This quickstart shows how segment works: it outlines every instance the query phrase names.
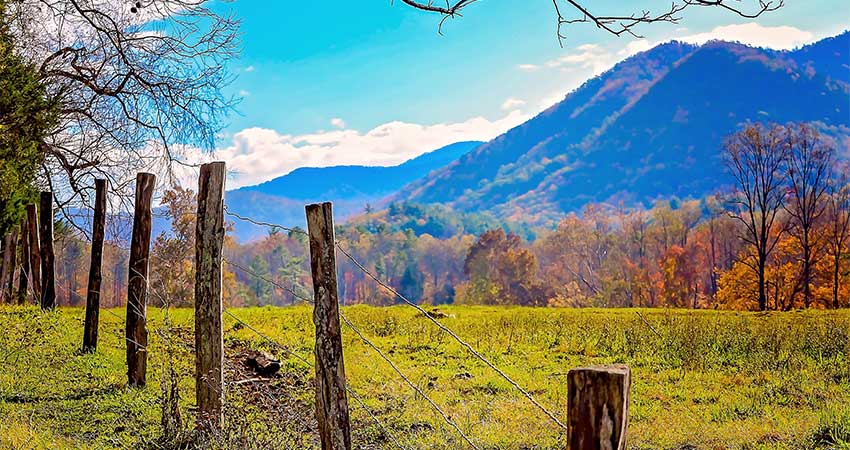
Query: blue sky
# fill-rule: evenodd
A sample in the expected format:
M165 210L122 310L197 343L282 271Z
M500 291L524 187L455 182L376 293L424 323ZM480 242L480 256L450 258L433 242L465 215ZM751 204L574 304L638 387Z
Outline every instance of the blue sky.
M702 40L712 37L731 38L774 47L791 47L841 32L850 26L850 11L845 0L788 0L785 8L750 21L713 8L688 9L680 24L651 24L638 29L647 39L611 36L587 24L570 25L562 49L555 35L555 16L550 0L482 0L467 9L464 18L446 21L441 37L437 32L439 17L388 0L295 2L238 0L221 6L242 20L242 55L231 67L237 77L227 92L243 99L219 143L220 155L236 171L231 186L258 183L304 165L362 164L393 164L462 138L489 139L530 117L588 79L632 53L671 38ZM594 1L586 3L600 13L630 12L648 6L659 10L669 6L669 1Z

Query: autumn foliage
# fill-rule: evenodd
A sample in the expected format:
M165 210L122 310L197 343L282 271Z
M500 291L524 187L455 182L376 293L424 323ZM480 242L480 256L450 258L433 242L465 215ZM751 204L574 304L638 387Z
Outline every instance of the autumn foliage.
M850 261L847 255L850 238L850 171L835 155L835 148L808 125L771 126L751 125L728 139L724 154L736 188L701 199L657 200L651 207L602 204L593 204L563 218L556 227L531 227L500 223L491 216L453 212L442 206L395 203L378 212L370 210L336 229L336 236L341 245L370 271L404 296L419 303L591 307L659 307L790 310L796 308L836 308L850 306ZM240 244L228 235L225 245L224 291L228 305L289 305L311 295L306 239L302 233L272 228L264 239ZM151 266L151 285L153 304L192 305L195 193L180 188L165 193L161 202L171 228L154 238ZM61 303L77 305L85 299L83 277L87 266L87 244L72 227L58 227L59 286ZM391 291L380 286L345 257L337 258L340 296L344 302L389 305L400 302ZM126 295L126 251L116 243L106 244L103 304L122 305Z

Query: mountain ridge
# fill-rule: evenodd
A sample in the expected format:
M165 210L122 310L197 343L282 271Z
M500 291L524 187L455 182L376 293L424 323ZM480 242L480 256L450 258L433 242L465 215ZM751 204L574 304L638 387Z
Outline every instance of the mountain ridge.
M850 67L846 64L850 33L846 32L791 51L761 49L723 41L713 41L700 45L671 41L621 61L610 70L584 83L560 102L436 172L401 189L392 199L426 203L443 203L458 209L492 212L506 219L532 216L543 222L556 220L568 212L577 211L590 202L650 203L655 198L675 196L702 196L728 182L719 161L722 139L745 123L755 121L783 122L816 121L825 129L838 127L842 136L850 125L847 106L850 100Z
M433 150L394 166L375 166L353 165L322 167L304 167L296 169L283 176L255 185L242 187L227 192L228 203L232 211L258 220L276 223L286 226L301 225L304 221L303 205L307 203L322 201L333 201L337 221L342 222L345 218L362 211L369 205L377 204L406 184L452 162L482 143L478 141L462 141ZM234 223L235 233L243 240L262 236L266 231L247 223Z

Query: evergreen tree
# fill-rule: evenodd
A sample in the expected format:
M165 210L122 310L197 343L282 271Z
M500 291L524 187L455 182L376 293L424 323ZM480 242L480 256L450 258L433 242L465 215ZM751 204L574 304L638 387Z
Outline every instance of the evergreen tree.
M43 139L54 122L56 109L53 103L47 99L44 87L40 83L35 67L25 62L15 49L15 42L8 31L5 1L0 0L0 235L4 235L20 222L26 204L34 202L36 191L33 185L36 176L36 172L43 157L41 146Z

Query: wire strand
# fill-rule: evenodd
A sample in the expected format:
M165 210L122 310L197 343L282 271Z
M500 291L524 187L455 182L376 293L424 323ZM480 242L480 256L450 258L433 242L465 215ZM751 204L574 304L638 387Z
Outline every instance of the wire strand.
M350 328L359 336L362 341L370 347L385 360L402 379L413 389L420 395L442 416L443 420L456 430L469 445L474 449L478 450L478 448L471 440L447 414L423 391L414 383L394 364L392 360L381 351L377 346L364 336L362 332L356 327L353 324L344 314L340 313L340 316L347 325Z
M442 330L448 334L465 348L473 355L492 369L509 383L560 427L566 431L567 428L555 415L542 405L529 393L505 373L477 351L469 344L462 339L454 332L439 321L421 307L408 299L386 283L379 279L367 269L348 252L337 241L336 246L349 260L370 278L410 306L416 309Z

